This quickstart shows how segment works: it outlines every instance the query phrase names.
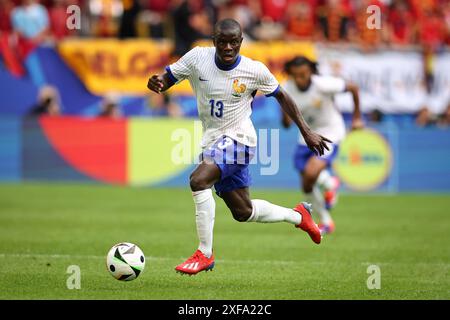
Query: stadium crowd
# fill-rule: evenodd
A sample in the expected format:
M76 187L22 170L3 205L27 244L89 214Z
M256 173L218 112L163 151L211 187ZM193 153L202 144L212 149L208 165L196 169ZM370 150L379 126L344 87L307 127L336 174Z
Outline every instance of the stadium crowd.
M177 53L182 54L192 42L210 35L213 21L227 17L236 18L244 28L248 40L296 39L335 42L349 42L365 46L388 45L398 46L416 44L429 47L435 50L444 45L450 45L450 1L446 0L0 0L0 35L15 33L36 43L52 38L57 39L72 35L102 37L138 37L171 38L177 40ZM68 16L67 7L74 4L81 8L81 30L68 30L66 23ZM381 10L381 30L369 29L366 25L368 15L367 8L371 5L377 5Z
M308 40L329 44L346 44L359 47L363 50L410 47L418 48L424 55L424 74L429 92L433 76L427 63L435 53L450 46L450 0L444 0L0 0L0 54L6 63L14 64L14 59L22 60L34 48L42 44L52 44L65 37L99 37L172 39L175 44L173 58L179 57L189 50L193 43L199 40L209 38L212 30L213 22L225 18L235 18L243 27L246 41L289 40ZM446 112L438 119L433 119L426 107L418 113L417 125L426 125L430 123L450 123L450 112ZM381 29L371 29L367 27L367 19L373 12L368 12L367 8L372 5L377 5L381 13ZM77 5L80 9L80 29L68 29L67 23L74 11L67 8L72 5ZM105 108L104 115L115 114L114 108ZM20 75L22 66L18 63L14 69ZM45 109L37 107L37 114ZM180 113L174 108L174 114Z

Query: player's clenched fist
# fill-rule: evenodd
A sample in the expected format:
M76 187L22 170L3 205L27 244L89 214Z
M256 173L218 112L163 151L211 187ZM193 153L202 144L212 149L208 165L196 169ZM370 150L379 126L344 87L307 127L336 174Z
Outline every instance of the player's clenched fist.
M164 87L164 84L163 77L158 75L157 73L149 78L147 86L148 88L149 89L157 93L160 93Z

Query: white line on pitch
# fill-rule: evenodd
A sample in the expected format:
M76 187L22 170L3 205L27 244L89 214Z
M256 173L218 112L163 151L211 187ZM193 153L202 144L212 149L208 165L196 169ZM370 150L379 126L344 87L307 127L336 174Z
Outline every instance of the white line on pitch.
M9 258L7 257L16 258L43 258L66 259L105 259L107 256L89 255L79 255L57 254L40 254L18 253L0 253L0 258ZM220 259L216 259L217 262L224 263L231 263L254 264L260 263L267 264L301 264L299 263L308 264L327 264L324 262L313 262L301 261L297 262L295 261L273 260L232 260L228 259L224 260ZM146 256L147 260L167 261L174 260L182 260L187 257L162 257Z
M255 264L274 264L281 265L279 264L292 265L298 264L331 265L347 265L351 264L366 265L370 265L374 264L379 265L410 265L437 265L450 267L450 263L438 262L376 262L378 261L370 262L356 262L334 261L297 261L275 260L245 260L223 259L216 259L216 261L220 263ZM0 258L36 258L73 259L105 259L107 256L91 255L80 255L58 254L44 254L40 253L36 254L24 253L0 253ZM187 257L164 257L146 256L146 260L163 261L182 260Z

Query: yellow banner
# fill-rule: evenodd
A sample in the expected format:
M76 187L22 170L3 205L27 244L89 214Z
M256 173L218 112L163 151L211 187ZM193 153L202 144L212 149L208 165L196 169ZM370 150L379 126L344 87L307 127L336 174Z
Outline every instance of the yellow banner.
M65 40L59 44L58 49L61 56L79 77L89 91L95 94L101 95L111 92L133 95L139 95L148 93L147 85L148 77L155 73L163 73L165 66L171 63L170 56L173 46L170 41L157 42L146 39L121 40L113 39L92 39L87 40ZM241 54L253 59L265 63L281 82L283 76L282 71L284 63L295 55L304 55L315 60L316 56L313 44L305 42L269 42L265 43L251 42L244 43L241 49ZM172 94L193 94L188 82L185 81L171 89ZM197 45L206 46L212 46L212 42L202 42Z

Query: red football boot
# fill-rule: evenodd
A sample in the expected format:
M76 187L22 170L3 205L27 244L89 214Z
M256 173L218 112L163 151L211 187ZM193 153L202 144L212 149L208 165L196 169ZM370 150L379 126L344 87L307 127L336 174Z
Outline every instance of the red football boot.
M293 210L297 211L302 217L301 224L294 226L301 229L308 233L311 238L316 244L320 244L322 236L318 227L312 218L311 213L311 205L305 202L301 202L303 203L298 204Z
M176 267L175 270L180 273L194 275L202 271L209 271L213 269L215 264L213 254L209 259L198 249L193 255L184 262Z

